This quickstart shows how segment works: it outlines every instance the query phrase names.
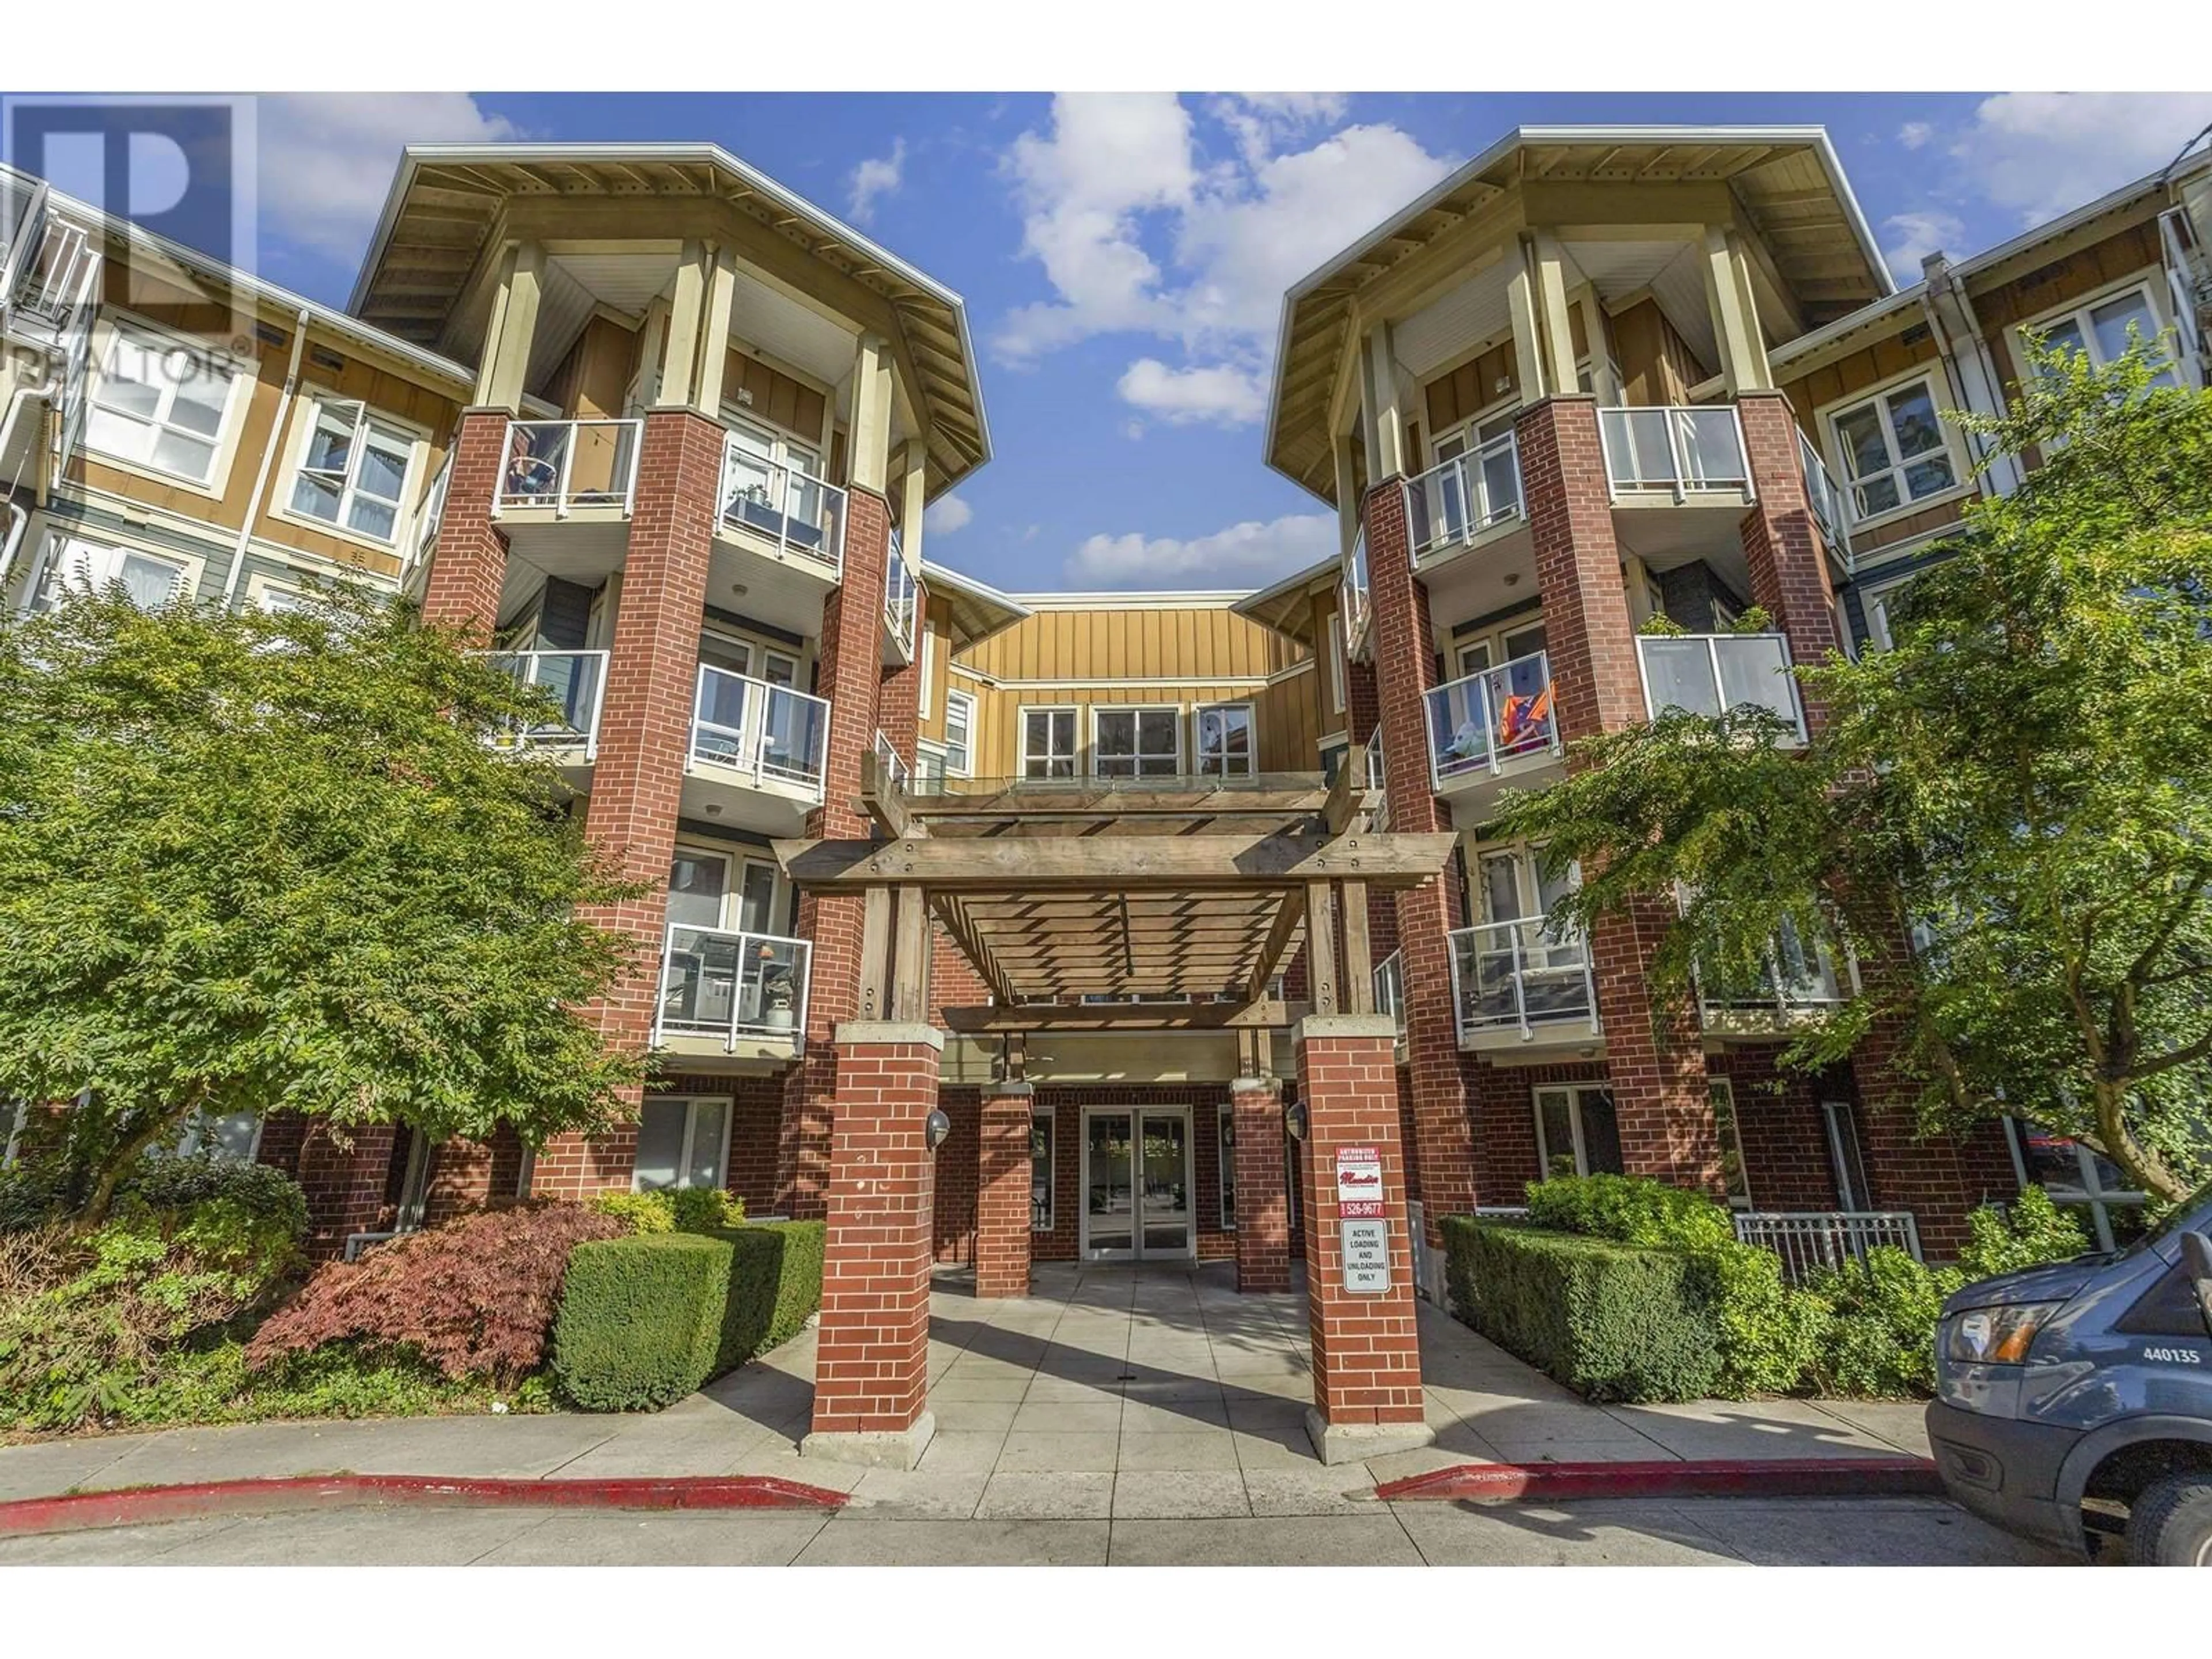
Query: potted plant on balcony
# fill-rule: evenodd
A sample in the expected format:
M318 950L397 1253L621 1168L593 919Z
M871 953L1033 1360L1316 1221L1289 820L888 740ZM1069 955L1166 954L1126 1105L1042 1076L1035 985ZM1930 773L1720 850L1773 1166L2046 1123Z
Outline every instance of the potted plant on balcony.
M768 1029L785 1031L793 1029L795 1020L794 1008L796 992L793 971L789 964L773 962L773 947L763 943L757 952L763 964L762 981L762 1024Z

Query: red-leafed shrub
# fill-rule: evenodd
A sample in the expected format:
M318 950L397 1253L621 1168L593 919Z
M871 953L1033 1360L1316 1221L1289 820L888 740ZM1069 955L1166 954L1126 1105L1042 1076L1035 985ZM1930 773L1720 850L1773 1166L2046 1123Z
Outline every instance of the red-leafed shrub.
M569 1252L580 1243L627 1235L624 1222L570 1203L527 1203L467 1216L378 1246L355 1264L327 1263L258 1330L247 1349L247 1363L258 1370L283 1357L346 1340L411 1349L452 1379L483 1376L509 1384L539 1364L557 1306Z

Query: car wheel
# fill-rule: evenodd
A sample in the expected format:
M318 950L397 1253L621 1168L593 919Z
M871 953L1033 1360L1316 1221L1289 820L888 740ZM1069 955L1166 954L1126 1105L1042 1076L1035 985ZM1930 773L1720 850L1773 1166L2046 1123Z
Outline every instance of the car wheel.
M2138 1565L2212 1566L2212 1475L2195 1474L2166 1477L2147 1487L2130 1508L2127 1534L2130 1561Z

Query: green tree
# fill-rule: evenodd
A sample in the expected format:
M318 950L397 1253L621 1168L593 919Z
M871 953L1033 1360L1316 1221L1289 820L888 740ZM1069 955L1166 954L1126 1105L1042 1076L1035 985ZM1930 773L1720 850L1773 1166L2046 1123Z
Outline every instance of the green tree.
M297 1111L341 1127L401 1122L434 1138L487 1135L503 1120L530 1140L604 1124L640 1060L610 1049L581 1011L628 969L629 944L578 915L629 892L586 848L552 761L528 751L502 754L486 738L548 714L546 699L414 619L403 604L339 589L284 616L182 605L142 611L117 586L0 625L0 1098L83 1103L64 1114L58 1156L81 1225L104 1218L123 1170L200 1115Z
M2202 1176L2212 1146L2212 395L2155 384L2160 357L2142 343L2101 371L2081 355L2032 346L2032 373L2002 418L1948 416L1998 452L2041 461L2014 495L1974 502L1944 551L1888 609L1894 648L1798 667L1807 701L1826 711L1803 749L1772 714L1745 707L1715 720L1670 710L1649 725L1583 742L1570 780L1508 802L1501 831L1546 842L1553 869L1579 860L1584 883L1559 909L1581 927L1638 898L1685 902L1658 955L1656 994L1686 997L1693 966L1741 983L1786 924L1856 958L1862 984L1842 1006L1798 1032L1786 1059L1802 1066L1839 1060L1878 1022L1894 1023L1929 1129L2003 1113L2033 1118L2100 1149L2148 1194L2179 1200Z

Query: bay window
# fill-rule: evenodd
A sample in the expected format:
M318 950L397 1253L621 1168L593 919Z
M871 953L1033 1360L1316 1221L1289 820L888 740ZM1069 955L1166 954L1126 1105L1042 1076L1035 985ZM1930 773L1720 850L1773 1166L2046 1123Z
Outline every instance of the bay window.
M1865 520L1955 489L1960 479L1938 417L1934 380L1922 377L1832 415L1832 423L1854 494L1856 517Z
M233 393L241 379L235 369L197 349L134 329L118 326L112 333L91 395L85 433L86 446L101 454L204 485L213 481Z
M1099 777L1175 777L1182 772L1180 711L1174 707L1096 709L1093 734L1093 773Z

